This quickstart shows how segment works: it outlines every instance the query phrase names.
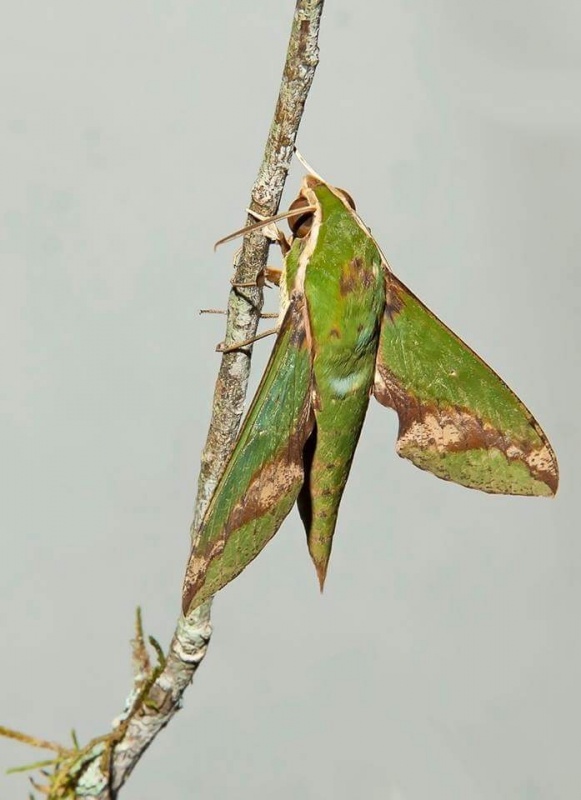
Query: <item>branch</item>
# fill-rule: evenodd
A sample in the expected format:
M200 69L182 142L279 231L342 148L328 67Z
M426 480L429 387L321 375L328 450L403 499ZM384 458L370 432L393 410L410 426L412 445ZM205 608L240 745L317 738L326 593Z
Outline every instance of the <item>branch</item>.
M324 0L297 0L285 65L275 111L264 152L263 160L251 192L250 208L265 216L273 216L278 209L294 150L298 129L319 58L317 42ZM215 388L211 422L202 460L192 537L197 529L233 444L243 412L251 357L249 352L235 351L223 356ZM262 288L256 287L242 292L238 289L230 292L225 344L247 340L255 336L263 302ZM236 264L235 283L247 283L253 281L258 273L266 264L269 242L259 231L244 238L241 252ZM255 223L257 218L248 215L247 224Z
M114 723L114 730L107 736L94 741L77 756L75 771L76 796L90 796L108 800L115 797L154 738L168 723L180 707L182 696L205 655L212 631L210 619L211 600L186 617L179 618L168 653L153 670L150 666L139 622L134 649L136 666L135 689L121 718ZM252 190L250 208L264 215L272 215L277 211L290 165L299 125L318 61L318 35L324 0L297 0L285 65L278 98L260 169ZM243 411L250 366L250 353L240 351L223 354L214 394L211 423L202 457L192 534L197 530L235 439ZM243 290L231 290L229 299L226 344L248 339L255 335L263 302L262 290L259 286ZM260 232L246 236L236 265L235 278L236 283L251 282L266 264L269 242Z

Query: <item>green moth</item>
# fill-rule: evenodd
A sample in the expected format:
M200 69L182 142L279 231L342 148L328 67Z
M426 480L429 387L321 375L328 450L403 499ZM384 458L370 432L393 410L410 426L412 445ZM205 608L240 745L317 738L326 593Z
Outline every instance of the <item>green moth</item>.
M321 587L325 579L339 507L371 395L399 416L398 454L443 479L489 493L553 496L558 486L558 466L551 445L530 412L502 380L395 277L348 194L311 173L303 178L300 194L291 207L291 237L280 278L281 312L277 338L268 364L225 469L213 495L191 553L183 587L183 611L188 613L238 575L270 540L296 501Z

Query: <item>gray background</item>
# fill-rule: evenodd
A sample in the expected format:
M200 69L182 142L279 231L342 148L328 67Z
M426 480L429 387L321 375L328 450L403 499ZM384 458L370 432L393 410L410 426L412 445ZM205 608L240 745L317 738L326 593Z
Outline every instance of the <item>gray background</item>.
M319 173L351 192L398 275L506 377L546 428L560 459L562 486L556 501L488 497L438 481L395 457L396 417L372 404L344 501L326 591L321 599L295 511L257 562L216 600L212 646L182 711L141 762L123 796L143 800L194 798L386 798L390 800L577 800L581 794L579 648L580 558L575 477L579 455L579 251L581 10L572 0L547 2L328 0L320 42L322 56L298 144ZM106 730L130 687L129 648L135 605L142 604L147 628L166 644L176 620L199 457L204 440L224 321L196 313L200 307L225 305L234 245L213 254L212 243L241 224L276 99L294 3L290 0L208 3L179 0L20 2L5 6L0 19L1 476L1 723L63 741L74 724L82 740ZM1 740L0 767L29 762L41 755ZM24 778L1 776L0 797L24 797ZM253 387L272 345L257 345ZM293 198L302 171L295 167L283 206Z

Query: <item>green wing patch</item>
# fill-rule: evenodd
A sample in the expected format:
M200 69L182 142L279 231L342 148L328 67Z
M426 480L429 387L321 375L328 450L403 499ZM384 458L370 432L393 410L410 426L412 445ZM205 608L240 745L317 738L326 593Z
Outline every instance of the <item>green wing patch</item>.
M520 495L554 495L558 485L558 468L556 458L544 433L527 408L490 367L436 317L390 272L386 277L386 307L382 323L376 366L374 393L380 403L395 410L399 415L398 454L441 478L487 492Z
M186 572L183 590L183 611L187 614L238 575L259 553L276 532L293 506L304 479L303 454L304 445L313 428L314 418L311 407L311 358L306 339L304 309L304 301L301 297L291 300L266 369L225 470L218 483L194 544Z

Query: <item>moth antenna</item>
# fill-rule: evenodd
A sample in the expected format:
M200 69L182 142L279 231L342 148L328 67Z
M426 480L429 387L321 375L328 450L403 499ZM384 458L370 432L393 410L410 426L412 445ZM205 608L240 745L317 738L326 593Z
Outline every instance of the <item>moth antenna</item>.
M306 171L313 176L325 184L327 182L313 169L302 155L295 145L295 154L297 158Z
M306 206L299 209L295 209L284 212L268 218L262 219L257 222L239 229L225 237L217 241L214 246L214 251L221 245L239 237L262 228L273 223L289 218L301 216L306 213L316 212L316 207L312 206Z

